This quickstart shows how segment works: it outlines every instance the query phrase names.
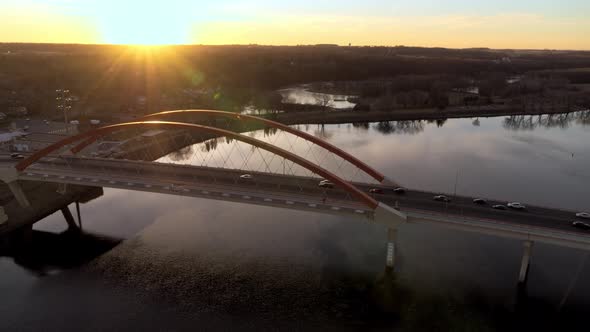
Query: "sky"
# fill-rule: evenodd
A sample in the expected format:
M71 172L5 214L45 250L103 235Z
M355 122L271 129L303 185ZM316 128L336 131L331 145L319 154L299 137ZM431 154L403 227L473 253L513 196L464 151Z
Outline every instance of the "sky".
M458 48L476 47L538 49L590 49L590 0L505 0L483 1L449 0L443 1L421 0L402 1L394 0L300 0L291 2L264 0L217 0L213 1L187 0L46 0L0 0L0 42L100 43L117 44L252 44L287 45L327 43L345 45L386 45L436 46Z

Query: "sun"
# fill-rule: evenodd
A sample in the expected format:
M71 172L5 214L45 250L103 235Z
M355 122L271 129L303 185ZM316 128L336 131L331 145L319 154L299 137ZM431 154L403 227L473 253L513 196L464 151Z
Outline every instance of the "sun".
M105 36L106 41L111 44L145 45L146 46L180 44L187 43L182 32L177 30L170 26L155 26L148 24L136 24L139 22L136 22L130 26L127 24L121 25L116 29L116 33L109 34Z
M178 1L174 2L155 2L147 1L143 2L127 1L120 1L116 8L108 7L104 9L104 13L99 12L94 14L98 17L103 42L111 44L144 45L161 45L184 44L189 43L189 36L191 25L191 20Z

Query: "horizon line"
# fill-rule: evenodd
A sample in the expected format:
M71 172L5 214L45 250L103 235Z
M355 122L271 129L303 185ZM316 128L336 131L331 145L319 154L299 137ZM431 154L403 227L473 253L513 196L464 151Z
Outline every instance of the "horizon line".
M175 47L198 46L212 47L235 46L249 46L272 47L316 47L321 46L338 47L373 48L399 48L403 47L410 48L440 49L457 50L478 50L501 51L551 51L574 52L590 52L590 48L586 49L568 49L546 48L493 48L482 46L467 47L463 48L439 46L400 45L344 45L333 43L305 44L259 44L255 43L243 44L238 43L232 44L152 44L140 44L96 43L72 42L73 43L57 42L8 42L0 41L0 45L11 44L53 45L66 45L89 46L118 46L155 48L160 47Z

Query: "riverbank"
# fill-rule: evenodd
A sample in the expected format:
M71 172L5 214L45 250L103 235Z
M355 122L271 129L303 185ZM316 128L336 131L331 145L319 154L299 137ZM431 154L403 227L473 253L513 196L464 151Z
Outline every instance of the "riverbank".
M502 105L489 105L491 106L471 107L454 107L441 110L436 108L412 109L402 109L386 111L353 111L349 110L343 111L336 110L326 111L316 111L296 113L280 113L267 116L274 120L288 125L303 124L331 124L365 122L399 121L418 120L433 120L453 118L469 118L502 116L523 115L532 115L555 114L570 113L583 110L581 107L573 107L569 108L563 107L530 109L524 110Z

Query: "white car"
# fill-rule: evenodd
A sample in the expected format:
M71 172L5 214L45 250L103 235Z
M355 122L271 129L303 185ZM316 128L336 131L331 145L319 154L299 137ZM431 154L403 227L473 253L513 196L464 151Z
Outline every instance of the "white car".
M185 188L183 186L171 184L170 186L170 190L177 192L183 192Z
M12 159L22 159L26 158L21 154L17 153L13 153L10 155Z
M512 202L507 204L507 206L510 208L520 210L525 210L526 208L525 206L520 203L516 202Z
M590 213L584 212L579 212L581 213L576 213L576 217L584 219L590 219Z
M327 188L329 189L334 188L334 183L328 180L323 180L318 183L319 188L320 187L323 188Z
M438 201L444 202L448 203L451 202L451 199L444 195L438 195L433 197L433 200Z
M398 187L393 190L396 194L404 194L406 193L406 189L402 187Z
M253 177L251 174L242 174L241 176L240 174L240 179L246 180L250 180L254 178Z

